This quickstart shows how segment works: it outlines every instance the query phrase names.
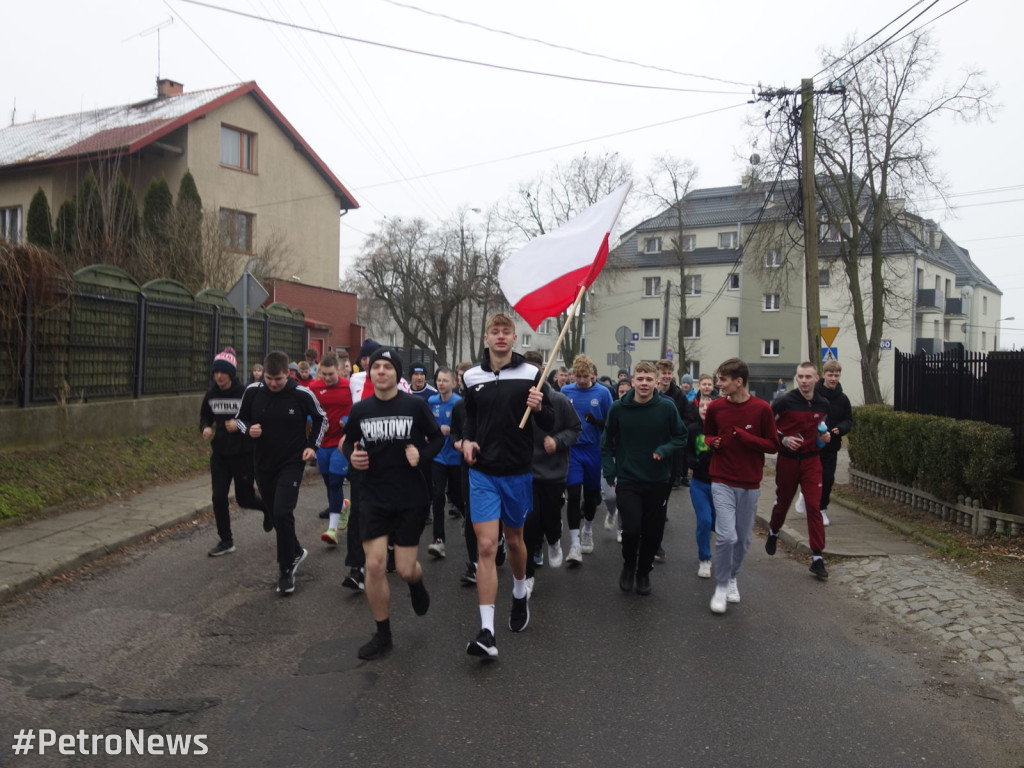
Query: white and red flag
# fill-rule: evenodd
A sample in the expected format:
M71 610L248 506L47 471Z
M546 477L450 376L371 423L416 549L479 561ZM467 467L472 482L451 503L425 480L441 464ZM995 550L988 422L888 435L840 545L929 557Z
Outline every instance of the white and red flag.
M632 182L626 182L610 194L555 230L532 240L502 264L498 273L499 286L514 310L535 330L546 319L560 314L573 304L582 288L591 286L607 260L610 238Z

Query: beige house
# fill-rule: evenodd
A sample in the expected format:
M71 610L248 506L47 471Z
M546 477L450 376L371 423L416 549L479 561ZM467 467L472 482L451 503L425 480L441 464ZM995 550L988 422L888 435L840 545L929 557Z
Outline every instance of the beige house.
M696 190L683 199L682 273L672 243L679 235L677 209L668 209L625 232L590 294L586 325L586 349L604 375L643 360L672 356L683 373L713 373L720 362L736 355L750 364L752 390L769 400L780 377L791 387L796 365L808 356L803 250L785 199L792 190L782 189L767 198L767 185L756 184ZM997 350L1001 292L935 223L904 212L886 232L886 282L891 298L882 345L879 373L884 398L891 403L894 352L941 352L960 344L970 351ZM822 225L819 240L819 281L821 326L838 329L830 347L844 368L843 386L854 405L864 401L848 279L837 259L840 233ZM678 336L680 286L687 302L683 326L685 354L681 355Z
M287 253L287 264L304 283L338 289L340 232L339 213L358 207L356 200L254 81L187 93L179 82L158 80L157 97L140 102L18 124L0 129L0 237L15 241L24 240L26 214L33 194L42 187L55 214L60 205L74 195L87 170L92 170L102 185L122 170L134 187L140 205L150 181L164 175L175 193L186 170L191 171L206 210L218 213L223 248L237 253L242 264L271 240Z

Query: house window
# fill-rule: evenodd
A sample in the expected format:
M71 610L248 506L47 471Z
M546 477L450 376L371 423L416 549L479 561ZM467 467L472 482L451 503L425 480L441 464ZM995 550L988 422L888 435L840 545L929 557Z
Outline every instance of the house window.
M700 377L700 361L694 360L689 360L686 365L686 373L689 373L694 380L695 387Z
M981 334L981 351L986 351L987 345L987 333L983 331Z
M764 311L778 311L780 308L780 298L779 294L764 294Z
M21 225L22 217L21 213L22 209L19 205L15 207L0 208L0 238L15 243L21 242Z
M737 247L737 233L734 231L730 232L722 232L718 234L718 249L733 249Z
M852 236L852 224L848 221L841 223L841 227L837 227L833 224L829 223L821 223L819 226L819 239L823 242L839 242L841 238L841 233L848 238Z
M685 294L688 296L697 296L701 295L701 275L686 275L684 278Z
M646 339L653 339L660 338L660 319L656 318L651 319L642 319L642 337Z
M739 334L740 322L739 317L727 317L727 329L726 333L729 335L735 335Z
M226 250L248 253L253 253L253 235L255 215L230 209L220 209L221 246Z
M982 296L982 314L987 316L988 305L988 301L987 296Z
M684 235L682 239L682 252L691 252L695 250L696 244L696 236L692 234L688 235Z
M662 249L661 246L661 237L650 237L646 239L645 246L645 253L660 253Z
M545 320L538 326L537 333L541 334L550 335L551 333L551 318Z
M656 297L660 295L660 277L643 277L643 297Z
M388 336L388 346L393 347L397 347L397 333L391 332Z
M819 269L818 283L819 287L826 287L830 286L830 271L827 269Z
M782 259L781 252L777 250L771 250L766 252L765 257L765 266L768 268L780 268L782 265Z
M220 137L220 164L251 172L255 171L254 155L255 143L255 134L226 126L222 125Z
M521 346L525 348L530 347L532 342L532 338L531 334L524 334L522 338Z
M762 356L767 357L775 357L779 356L780 343L778 339L762 339Z
M740 286L740 277L739 273L730 273L728 277L728 290L739 290Z
M691 339L696 339L700 338L700 318L695 318L691 319L686 319L684 323L684 338Z

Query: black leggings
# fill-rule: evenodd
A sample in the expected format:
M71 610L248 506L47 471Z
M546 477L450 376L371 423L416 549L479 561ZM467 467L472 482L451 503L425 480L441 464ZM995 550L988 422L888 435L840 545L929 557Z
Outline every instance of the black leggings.
M253 456L249 453L245 453L228 456L222 456L215 453L210 455L210 464L212 491L212 502L219 539L227 543L233 543L233 538L230 521L228 494L232 482L234 482L236 502L243 508L263 510L263 501L256 493L254 486Z

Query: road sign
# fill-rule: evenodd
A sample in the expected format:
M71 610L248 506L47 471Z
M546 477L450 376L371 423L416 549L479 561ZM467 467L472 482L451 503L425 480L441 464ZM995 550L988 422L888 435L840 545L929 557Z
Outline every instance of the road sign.
M628 344L628 351L632 352L636 350L636 344L632 342Z
M880 339L880 350L892 350L892 339Z
M668 350L667 348L665 355L666 355L666 359L671 360L674 358L674 352L670 347Z
M618 344L623 345L628 343L633 335L633 331L628 326L622 325L615 332L615 339Z
M640 334L637 332L633 332L631 335L631 341L635 342L640 340Z
M821 327L821 337L825 347L831 348L840 329L837 327Z
M838 361L838 351L836 347L823 347L821 350L822 362L825 363L831 361Z
M227 298L242 318L242 329L243 333L242 348L242 365L243 379L248 376L249 370L247 355L248 351L248 320L250 315L257 310L270 295L267 291L247 269L227 294Z

